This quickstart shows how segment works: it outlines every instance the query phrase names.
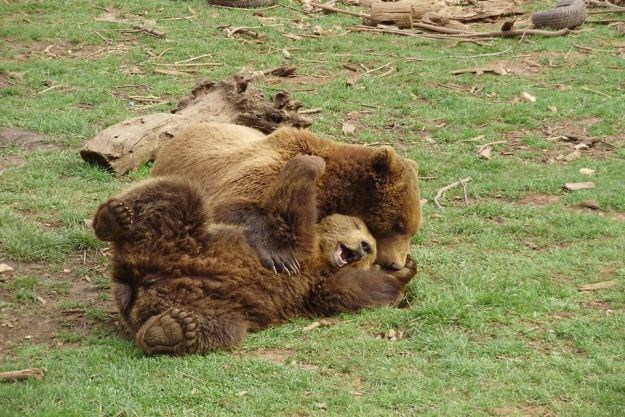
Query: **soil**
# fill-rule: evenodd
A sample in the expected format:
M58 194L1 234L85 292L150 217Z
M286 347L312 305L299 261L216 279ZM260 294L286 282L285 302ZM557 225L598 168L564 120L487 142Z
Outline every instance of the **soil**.
M9 303L0 307L0 354L10 354L11 348L28 344L46 344L52 346L74 346L103 327L108 334L117 332L115 327L119 328L115 307L109 296L110 290L94 284L91 277L102 276L106 267L107 260L100 254L67 263L64 270L70 272L58 272L56 267L47 264L19 263L3 260L0 263L6 263L13 267L14 271L2 274L4 279L9 274L8 280L0 285L0 299ZM10 284L19 276L36 276L40 282L53 283L69 283L69 292L57 291L47 285L37 285L34 290L36 300L22 301L16 299L15 291ZM98 315L89 317L89 311L96 311Z

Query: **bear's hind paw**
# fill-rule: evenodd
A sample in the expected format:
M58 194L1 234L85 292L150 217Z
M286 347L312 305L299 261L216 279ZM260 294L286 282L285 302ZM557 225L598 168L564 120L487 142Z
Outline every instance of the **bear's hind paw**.
M136 340L139 345L146 353L151 354L167 353L168 354L182 354L189 353L197 341L197 334L198 330L197 321L193 314L176 308L174 308L152 317L138 330Z
M95 216L93 224L96 235L101 239L107 241L113 241L122 238L130 229L133 222L131 209L123 202L115 199L111 199L100 206Z

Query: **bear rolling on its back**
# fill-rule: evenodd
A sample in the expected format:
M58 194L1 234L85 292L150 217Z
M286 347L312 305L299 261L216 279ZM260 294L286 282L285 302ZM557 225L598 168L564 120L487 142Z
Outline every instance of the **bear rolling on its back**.
M185 177L197 184L207 198L215 222L244 226L247 240L256 251L264 266L284 271L298 271L294 259L303 246L294 240L292 208L301 202L286 200L283 196L293 184L300 186L307 180L317 191L317 200L310 204L315 204L320 218L336 213L358 217L364 221L378 243L377 263L388 269L401 269L406 261L410 239L418 230L420 223L420 207L416 163L401 157L390 147L373 148L364 146L343 144L320 138L308 131L292 128L281 128L267 137L253 129L235 125L212 123L203 123L190 126L161 148L152 171L152 176L175 175ZM305 177L294 170L284 169L301 154L322 157L326 165L325 173L318 177Z
M204 194L193 184L181 178L163 177L144 182L102 204L95 215L94 228L98 237L113 243L112 267L113 295L122 318L135 337L137 343L147 354L162 353L178 354L199 353L236 346L250 330L261 329L296 317L320 314L325 315L382 305L394 305L402 298L404 287L416 272L412 261L406 268L388 273L369 269L375 257L375 242L360 219L338 215L326 217L317 225L313 222L316 217L297 209L292 214L303 217L305 224L300 223L301 243L310 245L297 256L301 275L294 277L275 273L263 268L255 252L249 245L241 227L211 224ZM319 175L319 167L312 167L314 175Z

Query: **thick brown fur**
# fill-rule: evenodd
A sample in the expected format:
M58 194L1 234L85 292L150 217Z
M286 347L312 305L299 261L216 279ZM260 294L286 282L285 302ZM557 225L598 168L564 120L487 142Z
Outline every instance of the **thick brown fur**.
M292 277L263 268L255 252L249 245L242 227L212 224L204 193L194 184L179 177L159 177L139 184L102 204L96 212L93 225L97 236L113 243L112 266L113 295L122 318L135 337L138 345L148 354L163 353L177 354L198 353L237 346L250 330L260 329L300 316L354 311L366 307L396 304L403 296L404 287L414 275L416 269L411 261L404 269L390 273L370 269L375 257L375 243L361 220L345 216L329 216L316 225L309 212L310 201L294 208L292 214L299 219L299 235L294 238L309 245L309 250L298 258L300 275ZM345 236L359 248L374 248L363 252L360 260L338 269L327 252L333 252ZM313 202L316 197L314 192L307 197Z
M293 259L302 246L292 240L293 235L290 210L298 202L287 201L281 197L291 183L301 187L308 181L310 187L317 190L316 208L319 218L335 213L350 215L363 219L378 242L378 264L391 269L399 269L404 266L408 252L410 239L418 230L421 217L416 163L400 156L389 146L377 148L344 144L320 138L309 131L292 128L282 128L266 137L254 129L228 124L205 123L191 126L180 133L160 150L152 172L152 176L175 175L186 177L198 185L207 198L216 220L223 223L245 226L247 241L255 249L266 268L276 267L280 270L292 270ZM316 155L325 161L325 172L319 177L306 177L284 168L299 155Z

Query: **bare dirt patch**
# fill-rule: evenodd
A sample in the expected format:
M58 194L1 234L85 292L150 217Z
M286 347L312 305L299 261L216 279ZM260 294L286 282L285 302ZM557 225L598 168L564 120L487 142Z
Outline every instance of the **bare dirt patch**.
M244 353L249 356L262 359L271 362L278 364L283 365L287 364L287 360L294 357L296 355L296 351L285 349L271 349L267 350L249 351Z
M536 155L535 159L542 162L551 164L556 163L567 163L585 156L595 159L606 159L625 145L625 135L620 135L601 137L590 136L587 132L590 127L601 120L596 118L588 118L577 121L568 121L546 126L541 129L540 136L553 145L551 149L543 149L542 152L523 142L523 138L528 136L532 133L524 130L509 132L503 135L506 142L499 149L499 154L505 156L514 155L521 152L532 152Z
M5 128L0 128L0 148L11 146L17 146L21 149L31 149L45 145L45 137L39 133L22 130L20 129L4 127Z
M13 347L31 343L63 346L79 344L82 339L95 333L95 329L105 326L110 328L111 334L116 323L117 315L113 302L103 295L109 293L108 289L96 286L88 276L72 272L71 266L63 272L56 272L54 268L46 264L5 262L15 269L5 283L0 284L0 299L8 301L0 311L0 352L4 352ZM21 276L33 276L38 278L38 283L33 292L35 299L24 301L17 300L15 290L10 283ZM88 271L93 277L97 274L95 264L91 264ZM58 287L69 287L69 291L54 289Z
M51 42L45 42L37 41L29 43L21 43L10 40L9 44L17 60L41 59L46 60L50 59L71 58L78 58L83 59L100 57L109 54L117 54L129 52L131 46L126 43L122 42L111 45L102 45L80 44L61 39Z
M547 194L535 193L536 194L531 194L519 200L517 200L517 204L528 205L534 207L541 207L550 205L558 203L560 200L560 196L551 195Z
M535 405L525 405L521 406L508 406L497 408L493 410L495 416L508 417L538 417L555 416L555 414L552 410L545 406Z

